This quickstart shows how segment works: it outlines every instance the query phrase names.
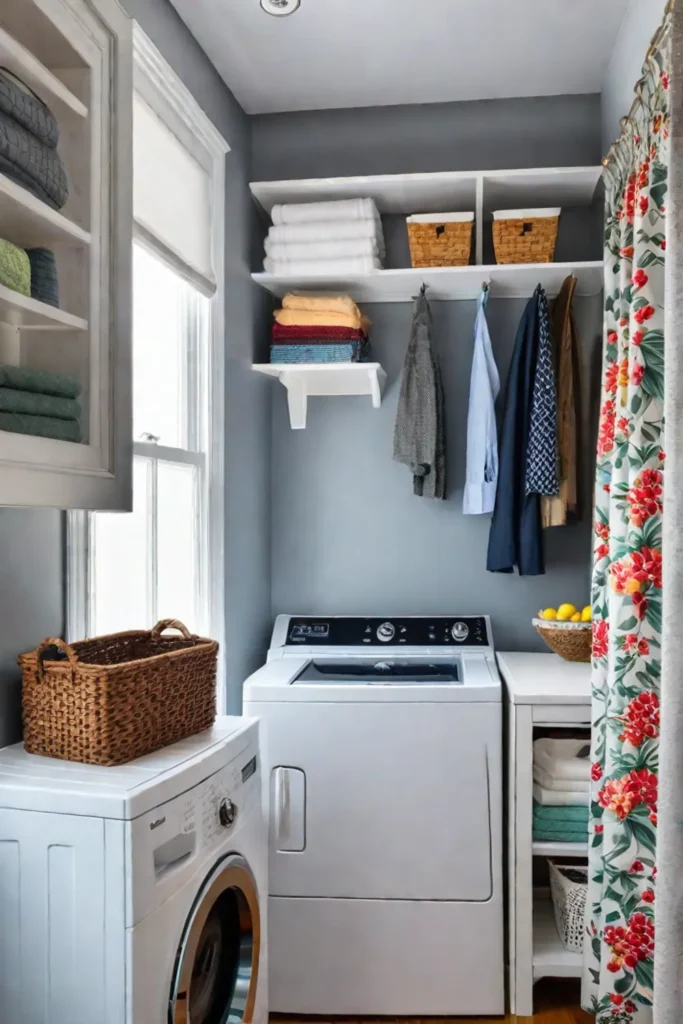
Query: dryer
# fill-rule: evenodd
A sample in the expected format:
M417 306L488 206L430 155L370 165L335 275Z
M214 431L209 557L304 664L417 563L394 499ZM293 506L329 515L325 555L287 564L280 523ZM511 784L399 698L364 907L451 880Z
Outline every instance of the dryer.
M0 750L0 997L3 1024L210 1024L215 1021L267 1024L266 910L267 846L261 803L258 724L244 718L219 718L212 729L123 766L101 768L29 755L20 744Z
M487 617L412 618L278 617L267 662L245 685L245 712L261 718L264 771L270 810L270 1010L294 1015L491 1016L504 1013L502 850L502 749L501 686Z

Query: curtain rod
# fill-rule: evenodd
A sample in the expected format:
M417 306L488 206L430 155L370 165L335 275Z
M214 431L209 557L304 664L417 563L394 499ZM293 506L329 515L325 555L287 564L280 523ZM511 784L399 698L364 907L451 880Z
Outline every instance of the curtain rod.
M639 107L643 105L642 89L649 78L649 68L641 77L636 84L635 89L636 94L628 115L622 118L620 122L621 134L617 140L612 144L608 153L602 160L603 167L608 168L614 158L616 148L620 143L627 125L632 122ZM664 19L652 39L647 51L644 66L648 64L650 59L659 47L663 37L668 27L669 20L674 8L675 0L668 0L665 10Z

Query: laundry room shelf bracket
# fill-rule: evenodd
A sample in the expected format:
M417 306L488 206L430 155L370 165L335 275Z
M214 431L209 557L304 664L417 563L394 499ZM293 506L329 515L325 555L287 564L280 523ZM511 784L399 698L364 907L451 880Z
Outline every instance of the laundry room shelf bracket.
M309 364L253 364L252 369L257 372L278 378L287 390L291 429L306 429L308 396L355 396L370 395L374 408L379 408L386 379L386 373L379 363L355 363Z

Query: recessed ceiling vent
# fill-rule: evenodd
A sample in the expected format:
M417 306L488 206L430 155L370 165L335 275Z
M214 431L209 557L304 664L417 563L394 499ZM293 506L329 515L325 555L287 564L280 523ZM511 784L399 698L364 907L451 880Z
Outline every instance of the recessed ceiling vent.
M261 6L266 13L278 17L284 17L293 14L300 6L301 0L260 0Z

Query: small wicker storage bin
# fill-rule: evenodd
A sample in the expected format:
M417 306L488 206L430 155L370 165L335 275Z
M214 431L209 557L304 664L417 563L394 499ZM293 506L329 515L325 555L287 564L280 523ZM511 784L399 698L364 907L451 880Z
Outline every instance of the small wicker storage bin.
M553 263L561 210L557 208L547 209L496 211L493 215L493 236L497 264Z
M581 662L590 662L592 655L592 623L547 621L539 618L534 618L532 622L538 633L544 640L550 649L568 661Z
M582 952L583 946L585 913L587 894L587 868L583 866L556 864L548 860L550 875L551 893L556 926L560 937L566 949L578 953Z
M412 266L416 268L455 266L467 266L470 262L472 245L473 213L446 213L444 214L418 214L407 217L407 224Z
M216 713L217 642L190 634L183 624L175 620L162 620L150 631L126 632L93 638L70 645L59 639L46 639L33 651L18 658L23 672L23 716L25 749L31 753L89 764L108 765L123 764L212 726ZM168 626L180 630L183 636L161 634Z

